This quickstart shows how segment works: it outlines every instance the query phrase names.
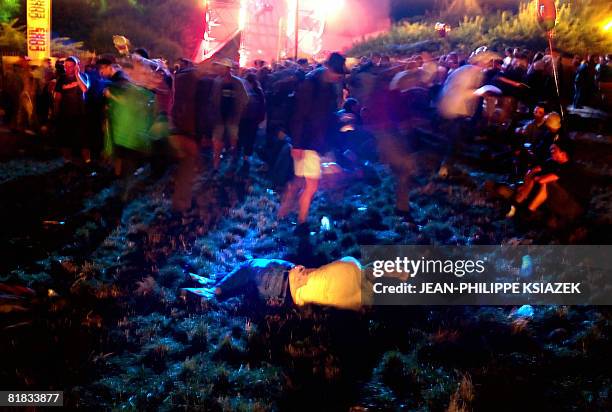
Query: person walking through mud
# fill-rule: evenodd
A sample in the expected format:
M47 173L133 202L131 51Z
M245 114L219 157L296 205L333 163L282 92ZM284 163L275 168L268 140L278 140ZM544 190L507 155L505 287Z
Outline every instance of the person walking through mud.
M57 135L59 140L62 153L65 161L72 161L75 150L80 152L83 162L88 163L91 161L91 153L90 144L85 133L86 110L85 109L85 94L89 88L89 81L87 75L81 72L79 59L74 56L69 56L64 63L64 74L58 78L55 88L54 96L57 118Z
M213 84L211 94L211 112L213 119L213 129L212 133L213 149L213 170L218 171L220 167L221 158L221 154L224 147L224 140L226 136L229 139L231 155L235 157L237 153L238 136L240 120L249 98L244 84L242 79L231 74L233 63L229 58L223 58L213 63L218 71L218 75Z
M169 141L174 156L178 162L174 177L175 188L172 200L173 208L176 212L185 212L189 210L192 204L192 188L197 166L199 159L199 141L197 132L196 105L196 96L199 79L196 69L191 67L179 70L175 75L173 101L171 112L171 131Z
M279 218L285 217L289 212L299 191L303 187L298 202L298 231L307 232L307 221L311 202L317 190L321 175L320 154L326 150L327 139L334 133L337 119L336 115L341 97L341 92L339 84L347 73L344 57L338 53L332 53L323 67L314 70L308 74L297 90L297 99L295 111L291 123L291 134L293 141L293 147L291 151L294 162L295 178L288 183L278 214Z
M250 167L250 159L253 153L253 150L260 124L265 120L266 112L266 103L264 93L254 73L248 73L245 78L248 90L249 100L244 112L239 128L239 148L242 152L243 159L243 163L240 170L242 174L248 174Z
M136 169L139 162L150 149L150 140L148 136L152 116L150 110L154 96L151 92L132 83L122 69L109 58L100 58L97 63L101 76L111 81L104 93L108 104L108 125L113 149L105 148L107 152L112 151L116 176L126 176L132 174Z

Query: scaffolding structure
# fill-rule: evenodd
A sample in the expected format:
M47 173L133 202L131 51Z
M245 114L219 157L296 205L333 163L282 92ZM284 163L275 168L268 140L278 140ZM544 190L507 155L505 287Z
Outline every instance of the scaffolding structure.
M314 56L321 50L323 33L325 29L325 13L316 7L320 2L313 0L204 0L204 37L194 57L195 62L206 60L235 36L237 32L241 32L240 65L244 66L256 60L279 60L296 54ZM298 54L295 50L296 16L297 16Z

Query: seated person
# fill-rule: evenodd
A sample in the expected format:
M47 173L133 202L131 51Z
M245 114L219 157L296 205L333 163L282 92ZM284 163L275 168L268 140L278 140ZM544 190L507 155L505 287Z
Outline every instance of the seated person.
M362 298L361 265L357 260L351 257L345 257L339 260L315 269L307 269L303 266L297 266L290 262L276 259L253 259L243 264L211 286L200 288L186 288L187 291L209 299L215 297L220 301L236 295L252 292L260 299L270 306L283 306L291 304L302 306L309 304L314 304L345 309L358 310L362 305ZM213 282L192 274L193 278L206 285Z
M526 212L528 218L532 218L542 205L546 205L549 211L556 217L567 223L573 221L584 213L588 187L581 177L581 172L571 158L569 142L560 140L550 146L551 159L541 167L537 166L528 173L522 186L518 188L515 198L516 205L527 205ZM515 205L508 216L514 215Z
M543 137L547 130L545 123L546 111L544 103L538 103L533 110L533 119L523 126L515 129L516 134L521 138L521 143L529 143L533 144L539 141Z
M562 127L560 115L554 111L545 116L544 121L546 131L542 134L540 139L532 149L536 158L536 162L543 163L549 158L549 150L552 143L561 140L565 140L565 133Z
M546 112L544 103L540 103L533 109L533 119L523 126L515 129L517 139L511 143L513 149L515 168L516 172L522 176L525 172L527 168L531 166L535 156L534 151L549 135L549 130L546 125Z

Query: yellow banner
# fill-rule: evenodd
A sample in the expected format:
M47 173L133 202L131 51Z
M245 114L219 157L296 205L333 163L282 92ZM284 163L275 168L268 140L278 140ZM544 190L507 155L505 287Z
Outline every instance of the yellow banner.
M50 57L51 50L51 0L27 0L26 13L27 11L27 44L28 56L33 60L41 60Z

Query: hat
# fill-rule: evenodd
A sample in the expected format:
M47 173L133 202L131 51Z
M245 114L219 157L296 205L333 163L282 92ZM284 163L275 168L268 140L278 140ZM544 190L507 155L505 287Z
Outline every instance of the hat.
M66 58L66 61L71 61L76 64L80 64L80 61L78 57L74 56L68 56L70 57Z
M234 62L229 58L225 57L214 61L213 64L223 66L229 68L233 68L234 66Z
M345 64L346 58L337 52L332 52L325 63L326 66L333 72L339 74L346 74L351 73L347 69Z

